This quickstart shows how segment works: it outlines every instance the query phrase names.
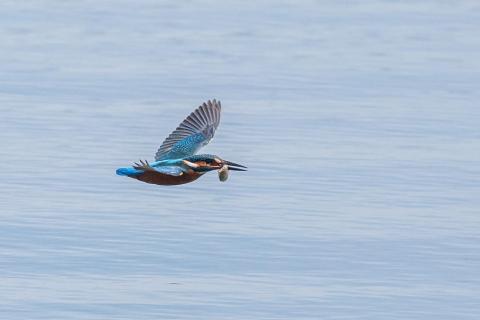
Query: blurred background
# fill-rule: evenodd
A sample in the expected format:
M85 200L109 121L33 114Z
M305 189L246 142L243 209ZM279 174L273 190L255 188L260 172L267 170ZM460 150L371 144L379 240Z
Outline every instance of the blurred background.
M198 1L5 1L0 2L0 156L3 162L0 183L0 316L5 319L362 319L477 319L480 312L480 110L478 106L480 75L480 4L476 1ZM221 99L223 107L222 122L213 141L203 151L249 166L249 172L233 174L225 184L212 173L189 185L170 187L150 185L115 175L115 169L141 159L151 160L162 141L196 106L211 98Z

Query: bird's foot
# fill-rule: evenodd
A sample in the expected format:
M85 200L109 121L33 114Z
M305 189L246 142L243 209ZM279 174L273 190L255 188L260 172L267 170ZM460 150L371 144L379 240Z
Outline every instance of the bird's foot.
M153 171L156 170L152 167L150 165L147 160L139 160L140 163L135 162L133 168L137 170L149 171Z

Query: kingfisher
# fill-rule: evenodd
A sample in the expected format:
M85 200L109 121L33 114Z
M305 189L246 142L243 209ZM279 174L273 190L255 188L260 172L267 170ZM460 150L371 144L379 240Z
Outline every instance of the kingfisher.
M196 154L200 148L208 144L213 137L220 123L221 109L221 102L213 99L202 104L187 117L180 124L162 143L155 155L155 161L150 163L146 160L141 160L135 163L132 167L120 168L116 170L117 175L130 177L147 183L161 185L179 185L188 183L196 180L209 171L218 170L219 181L225 181L228 179L229 171L246 171L246 167L242 165L222 159L218 156L209 154Z

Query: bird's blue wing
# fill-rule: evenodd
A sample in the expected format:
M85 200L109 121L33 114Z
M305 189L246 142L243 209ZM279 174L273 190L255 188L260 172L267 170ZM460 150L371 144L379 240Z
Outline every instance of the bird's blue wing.
M173 166L162 166L158 167L155 167L154 170L161 173L166 174L173 176L179 176L183 174L184 172L184 171L181 167Z
M221 102L214 99L203 104L190 114L164 141L158 150L155 156L155 160L158 161L169 159L176 159L194 155L199 149L207 144L212 139L220 121L221 107Z
M174 176L181 176L184 172L184 171L181 167L173 166L168 166L152 167L148 165L149 166L136 166L128 168L120 168L116 170L117 175L130 176L136 176L141 174L145 172L146 171L155 171L160 173L169 175Z

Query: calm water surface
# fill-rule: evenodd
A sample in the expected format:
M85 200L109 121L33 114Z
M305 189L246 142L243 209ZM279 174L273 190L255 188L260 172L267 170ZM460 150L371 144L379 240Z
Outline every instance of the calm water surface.
M0 192L0 319L478 319L480 312L480 109L478 105L480 76L480 5L475 1L330 1L230 3L217 2L97 1L3 1L0 5L0 154L2 161ZM247 173L233 173L228 183L220 183L213 173L191 184L177 187L154 186L116 176L115 169L140 159L151 159L162 141L193 108L210 97L223 100L223 123L206 151L250 167Z

